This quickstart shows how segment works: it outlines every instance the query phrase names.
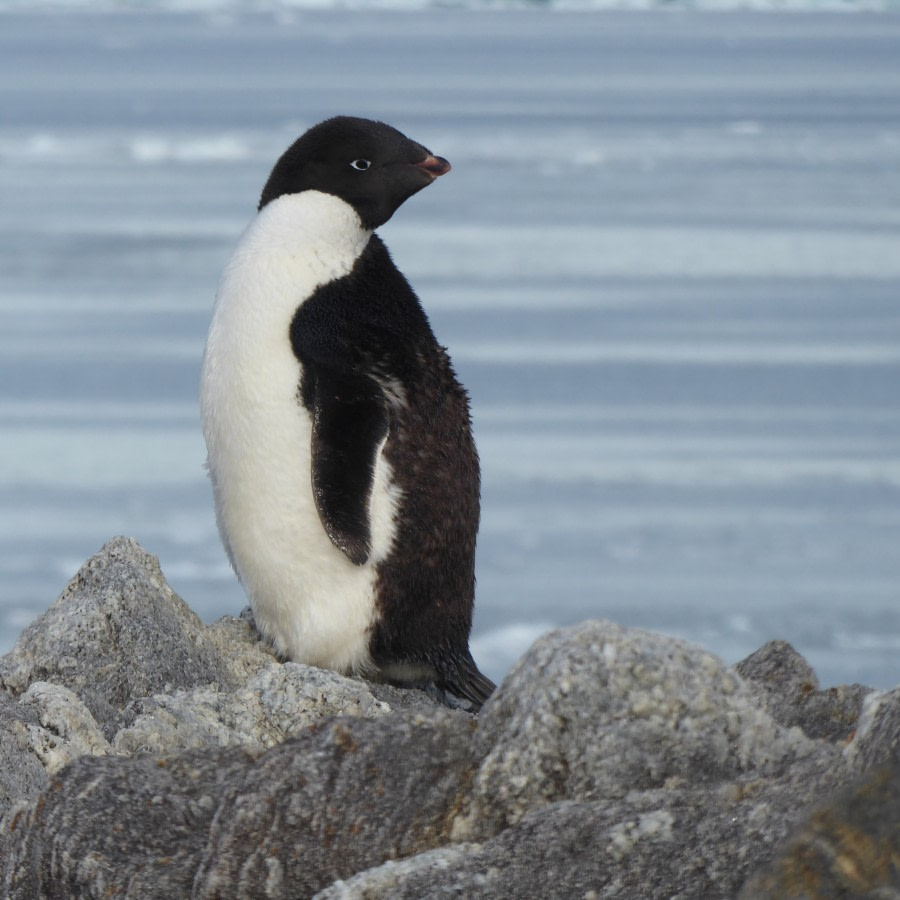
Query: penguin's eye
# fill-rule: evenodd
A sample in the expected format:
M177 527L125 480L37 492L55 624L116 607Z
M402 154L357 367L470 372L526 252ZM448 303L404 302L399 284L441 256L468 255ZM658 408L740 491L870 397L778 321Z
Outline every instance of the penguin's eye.
M371 167L371 163L369 160L363 159L357 159L350 163L351 167L359 171L364 171Z

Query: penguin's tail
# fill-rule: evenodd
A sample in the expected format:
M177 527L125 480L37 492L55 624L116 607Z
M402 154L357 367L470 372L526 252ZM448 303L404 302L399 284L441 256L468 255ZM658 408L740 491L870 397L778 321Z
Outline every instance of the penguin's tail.
M486 701L496 689L496 685L481 672L469 653L465 658L459 661L451 672L442 673L442 677L436 681L437 686L455 696L469 701L475 712L479 711Z

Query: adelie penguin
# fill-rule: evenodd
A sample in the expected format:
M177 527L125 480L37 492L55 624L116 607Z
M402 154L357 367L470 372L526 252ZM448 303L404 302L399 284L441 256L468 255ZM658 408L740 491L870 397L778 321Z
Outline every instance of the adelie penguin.
M338 116L307 130L278 160L262 192L257 216L242 236L220 284L204 357L201 394L202 417L220 534L229 557L250 601L258 629L284 657L298 662L399 683L431 682L479 707L495 687L478 669L468 648L474 597L474 557L479 515L480 475L466 395L414 292L373 230L385 223L406 200L451 169L448 162L384 123Z

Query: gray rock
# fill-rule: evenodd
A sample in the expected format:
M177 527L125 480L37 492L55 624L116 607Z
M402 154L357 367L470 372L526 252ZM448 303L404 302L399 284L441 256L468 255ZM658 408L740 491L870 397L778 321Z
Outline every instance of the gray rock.
M205 628L203 632L206 643L212 648L219 658L219 665L227 670L228 674L226 684L242 685L263 669L279 660L272 646L262 640L256 630L252 615L248 606L238 617L225 616Z
M19 708L34 709L40 724L27 726L27 747L43 765L49 774L54 774L76 758L85 755L104 755L110 751L110 746L90 712L74 693L66 688L44 682L37 682L31 685L19 701Z
M167 585L157 561L132 540L116 537L82 567L53 606L24 631L11 652L0 658L0 687L17 696L35 682L48 682L69 688L83 701L109 740L115 734L123 709L133 698L212 683L230 687L235 684L232 672L205 636L201 621Z
M376 700L364 682L343 677L335 673L293 663L272 663L236 690L227 692L209 688L178 691L134 701L126 712L135 719L116 735L113 743L117 752L131 754L142 752L167 753L180 748L197 748L207 746L228 746L243 743L270 747L306 729L313 723L327 717L342 715L373 718L391 713L392 709L387 703Z
M0 747L8 758L7 770L0 778L0 813L16 800L30 796L47 778L36 776L40 766L50 775L81 755L167 753L182 749L244 744L268 747L308 727L311 723L335 715L374 717L401 709L428 712L443 707L439 700L421 691L372 684L309 667L279 663L272 649L260 641L248 610L205 627L166 584L155 558L128 539L116 538L85 564L53 607L28 627L10 653L0 659L0 688L9 719L0 719Z
M434 896L457 897L478 897L481 889L487 886L488 876L484 871L488 866L483 865L483 845L462 843L446 846L401 860L391 860L346 879L338 879L314 895L314 900L394 900L417 900Z
M133 759L83 756L54 778L36 802L15 806L0 824L0 895L9 900L49 900L80 897L153 898L179 898L191 896L193 881L221 795L230 783L237 782L262 751L245 747L212 752L195 750L172 758L144 756Z
M413 855L447 843L454 815L462 803L475 764L470 745L474 722L462 713L439 712L430 717L401 715L373 721L340 719L268 752L223 799L213 823L208 844L197 875L195 896L208 898L224 896L308 896L336 880L389 859Z
M462 713L438 712L429 718L404 715L373 721L349 718L333 719L267 751L247 747L185 752L172 757L85 757L73 763L36 802L18 807L0 825L3 894L11 900L103 895L132 898L306 896L336 880L389 859L413 854L444 844L474 766L471 750L472 719Z
M711 654L677 639L597 621L545 635L533 645L482 710L477 741L484 760L475 779L472 807L458 822L455 838L480 841L516 823L526 811L564 799L597 800L689 781L694 784L715 783L751 771L767 776L781 772L792 760L814 753L814 745L797 730L784 730L761 709L744 683Z
M426 685L418 688L398 687L383 683L365 681L367 688L375 699L394 710L425 713L444 708L471 712L471 703L441 691L433 686Z
M38 714L32 709L25 709L7 695L0 691L0 818L18 800L26 800L35 797L48 783L47 771L35 755L28 752L30 729L37 729L41 727Z
M872 695L858 686L820 692L811 668L786 644L774 641L731 670L710 654L679 640L598 621L548 635L532 646L476 720L464 712L447 710L440 693L398 689L280 661L258 637L247 613L204 627L168 588L154 559L132 542L117 538L89 562L50 611L31 625L0 668L0 886L0 897L307 897L464 897L732 898L746 881L745 896L784 896L807 860L820 853L810 871L825 884L896 896L883 861L897 850L888 823L899 821L895 792L876 779L856 793L828 800L851 776L888 762L895 777L900 739L900 691ZM819 806L817 825L788 840L810 809ZM779 852L782 860L750 881ZM855 723L857 736L842 748Z
M792 776L769 780L744 777L734 783L710 787L636 791L620 799L557 803L526 813L518 823L483 843L456 844L398 862L387 863L323 890L316 899L363 898L370 900L418 900L425 897L516 898L539 900L549 897L590 897L609 900L676 897L682 900L731 900L751 873L771 858L800 810L831 789L839 755L833 747L815 759L808 759L801 779Z
M751 879L739 894L739 900L830 900L834 898L859 898L863 900L887 900L900 897L900 760L895 755L889 763L871 770L860 780L840 793L826 805L815 811L793 837L787 841L775 861Z
M820 690L814 671L789 643L782 641L771 641L736 665L735 670L744 679L776 722L787 727L800 727L808 737L843 742L850 737L857 724L864 699L872 690L857 684Z
M900 759L900 687L888 692L872 692L866 697L855 737L846 750L846 756L855 772L861 773L871 768Z

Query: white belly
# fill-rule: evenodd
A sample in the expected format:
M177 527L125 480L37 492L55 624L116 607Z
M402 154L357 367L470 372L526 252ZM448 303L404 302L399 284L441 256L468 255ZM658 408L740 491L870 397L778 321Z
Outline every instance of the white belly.
M201 393L202 417L220 532L240 581L248 594L258 628L282 654L296 661L347 672L368 668L368 631L374 620L376 564L390 552L399 495L391 483L389 467L379 453L371 505L373 550L366 565L355 566L331 543L319 519L311 488L311 419L299 399L301 368L290 346L289 327L299 304L316 286L348 272L369 238L351 207L331 195L309 192L281 197L266 206L244 234L221 282L204 358Z

